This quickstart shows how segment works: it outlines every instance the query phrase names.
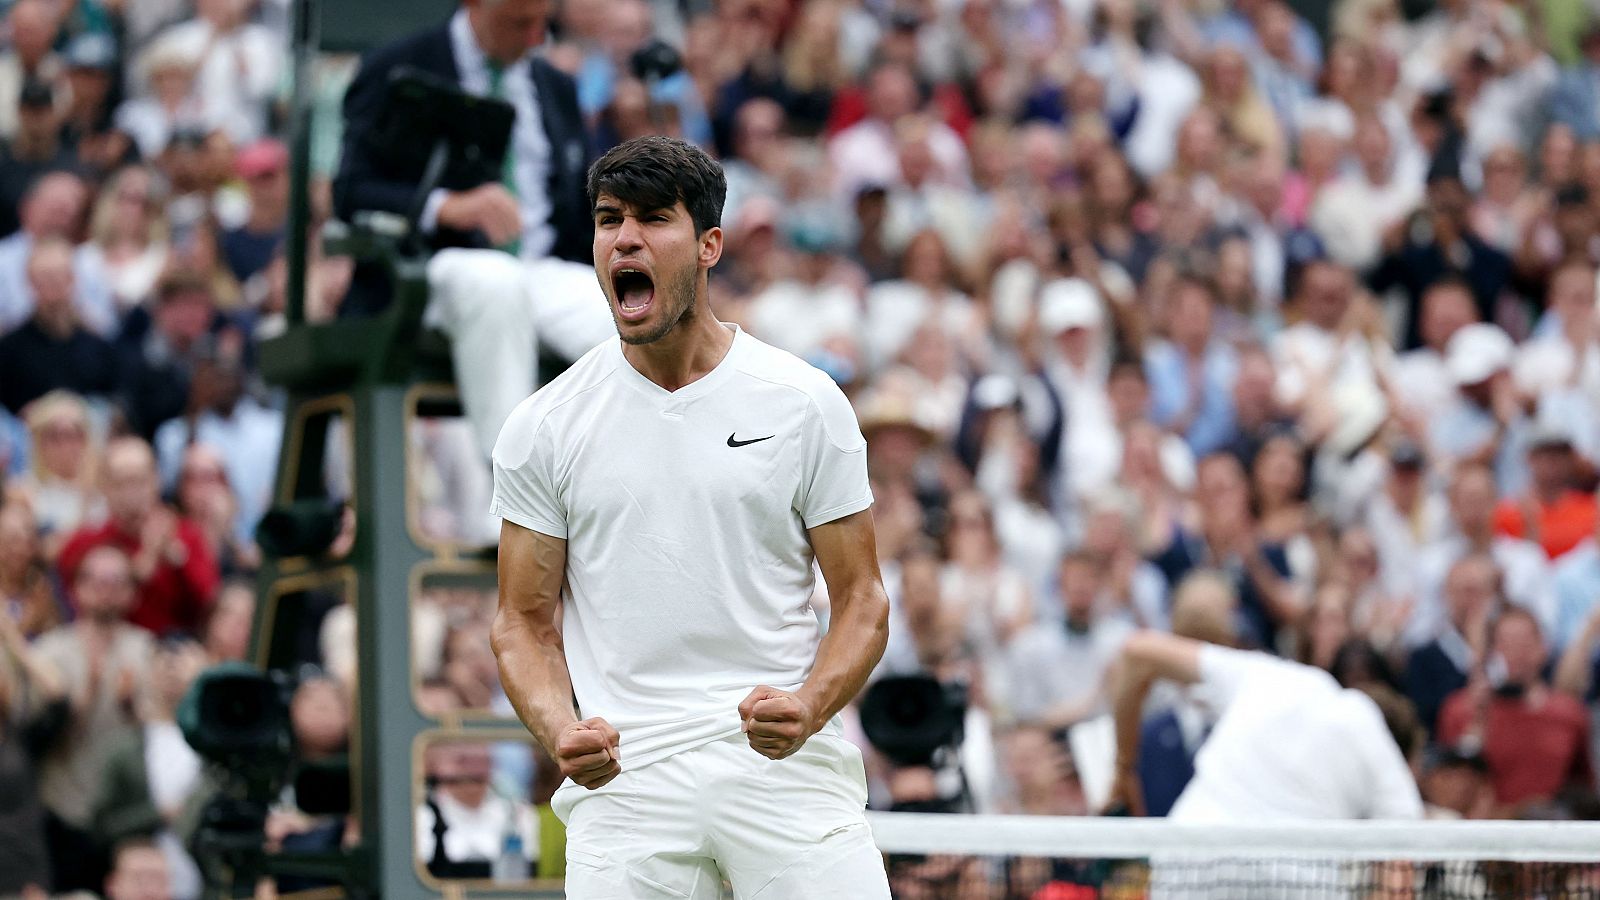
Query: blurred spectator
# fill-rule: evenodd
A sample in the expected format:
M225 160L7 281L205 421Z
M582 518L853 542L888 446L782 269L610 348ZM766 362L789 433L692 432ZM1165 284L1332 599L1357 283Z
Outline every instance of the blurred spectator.
M1600 139L1600 27L1592 26L1581 34L1579 45L1582 55L1580 59L1562 72L1550 98L1552 118L1571 129L1576 138L1586 141Z
M1010 693L996 701L1008 707L1017 720L1051 729L1066 727L1105 711L1106 690L1103 681L1124 640L1134 631L1129 619L1115 615L1105 595L1105 569L1101 560L1084 552L1066 555L1059 568L1058 594L1062 609L1061 619L1047 618L1018 635L1008 653Z
M1387 126L1377 116L1368 116L1355 122L1352 146L1358 166L1328 183L1309 210L1309 224L1328 247L1329 255L1356 272L1366 272L1381 260L1384 236L1414 212L1423 199L1423 186L1413 173L1402 169Z
M1546 310L1533 335L1518 349L1512 375L1521 398L1533 408L1536 421L1565 430L1571 445L1591 468L1600 461L1600 415L1591 399L1600 387L1600 321L1596 315L1596 268L1587 260L1572 260L1558 267L1550 278L1546 298Z
M168 230L164 215L161 189L152 169L142 166L130 166L121 169L111 176L98 198L91 213L88 244L84 245L86 253L105 274L119 313L124 314L150 299L169 255Z
M1265 542L1259 537L1249 504L1249 490L1242 467L1232 455L1218 453L1201 460L1197 470L1196 495L1200 524L1192 531L1180 526L1172 532L1170 541L1152 559L1174 585L1195 568L1220 569L1232 579L1239 598L1239 638L1243 646L1275 649L1279 628L1299 620L1304 604L1301 589L1289 579L1290 563L1282 546Z
M1495 511L1494 525L1497 533L1530 540L1540 545L1551 560L1561 557L1594 532L1597 520L1596 501L1592 493L1577 489L1577 462L1571 442L1564 427L1552 424L1540 427L1528 440L1527 463L1531 485L1527 494L1503 498Z
M239 227L223 230L220 241L222 255L235 279L242 283L264 269L271 261L284 237L289 206L288 150L284 144L274 139L264 139L241 150L236 161L237 171L248 187L250 204L249 218Z
M5 17L10 46L0 53L0 139L10 140L18 130L19 101L24 84L30 81L47 85L54 83L62 74L61 60L53 51L59 36L60 17L47 0L15 0Z
M179 271L164 276L157 285L155 302L148 308L142 307L131 312L115 345L119 359L119 381L123 389L123 409L131 431L152 441L160 425L185 413L190 406L193 374L202 351L221 352L216 343L225 340L237 342L238 335L229 336L225 317L217 310L216 298L209 284L198 273Z
M198 103L198 111L207 129L223 129L234 142L244 143L261 136L265 130L268 100L277 92L286 61L285 49L268 28L249 21L250 5L248 0L196 0L197 17L171 27L160 37L197 62L194 89Z
M223 456L213 446L203 443L188 443L182 451L182 461L172 491L175 507L182 518L201 532L224 577L254 569L260 560L260 554L249 533L242 538L237 530L240 517L238 499L232 488Z
M1427 643L1412 649L1406 661L1405 680L1407 696L1412 700L1423 725L1431 733L1436 730L1439 713L1448 697L1467 685L1469 678L1481 668L1487 656L1491 624L1500 612L1499 575L1493 557L1475 552L1459 559L1447 571L1443 588L1447 620L1437 635Z
M1422 295L1419 331L1421 344L1398 355L1393 365L1389 386L1398 404L1401 421L1414 438L1425 432L1429 417L1448 405L1455 396L1456 389L1448 364L1447 351L1456 333L1477 320L1477 313L1469 285L1458 278L1446 276L1428 287Z
M1430 751L1424 758L1422 775L1419 782L1428 812L1428 819L1444 818L1484 819L1493 817L1494 794L1488 779L1487 765L1480 753L1466 748L1442 747Z
M506 850L508 834L518 837L524 857L536 860L538 847L538 821L526 799L501 796L492 786L493 760L489 746L482 744L436 742L424 751L424 770L428 790L424 801L417 811L415 824L416 856L436 877L485 877L492 863Z
M17 228L16 205L30 183L46 173L59 170L74 171L80 169L74 148L63 140L63 110L58 102L57 89L45 82L30 81L23 84L18 106L18 129L11 139L0 148L0 160L4 174L0 176L0 201L5 207L4 219L0 221L0 233L10 234Z
M178 900L172 889L172 874L162 850L152 842L141 839L133 839L117 846L112 852L112 868L105 880L104 893L107 900Z
M840 198L852 197L867 184L893 186L901 182L893 128L904 117L918 110L922 104L913 74L897 62L880 62L865 77L867 117L832 136L829 142L829 157L835 180L835 191ZM957 185L965 183L969 177L967 155L959 137L944 123L931 123L927 140L935 168L934 180Z
M1496 493L1490 471L1482 465L1462 465L1455 473L1449 492L1452 533L1423 548L1414 562L1417 605L1407 632L1412 643L1423 643L1442 626L1445 613L1441 590L1452 563L1471 553L1487 553L1502 573L1501 592L1508 601L1529 611L1539 623L1555 623L1556 610L1548 560L1542 549L1532 542L1495 533L1493 523Z
M102 546L116 547L131 560L131 573L137 588L137 603L127 610L129 621L162 637L174 630L195 634L213 601L219 578L218 567L197 527L182 520L160 500L156 460L148 445L136 437L115 438L106 448L103 478L109 517L104 525L81 528L67 543L61 553L59 566L64 582L74 583L85 560Z
M142 838L152 840L166 859L175 897L187 900L200 896L199 870L172 829L188 811L189 800L201 782L202 760L185 740L176 721L177 708L206 661L203 651L193 641L179 640L159 645L150 664L151 682L143 688L137 704L138 725L111 740L93 820L98 838L104 846L115 846L126 840Z
M131 136L142 158L152 160L161 156L182 133L204 132L206 123L195 88L200 56L184 43L167 36L144 49L137 62L139 78L147 87L142 94L129 98L117 108L114 118L116 127Z
M21 230L0 241L0 332L12 329L31 317L34 299L27 275L28 264L37 243L51 239L75 241L87 207L88 195L85 183L74 174L54 171L31 182L21 204ZM108 339L116 330L116 312L104 274L83 247L73 253L73 298L80 322L90 331Z
M1528 480L1525 455L1532 424L1518 400L1510 371L1514 346L1506 333L1495 325L1477 323L1460 328L1449 341L1445 365L1457 392L1451 401L1435 412L1428 424L1427 438L1437 463L1446 468L1468 464L1489 466L1500 493L1517 494L1525 490Z
M29 320L0 337L0 404L17 413L32 401L54 390L65 390L103 400L117 391L116 372L110 342L86 329L79 318L74 280L73 246L65 240L50 237L34 243L28 259L26 275L34 302Z
M24 638L30 640L61 623L66 618L51 571L40 550L38 532L32 512L23 502L0 505L0 601L6 606L0 617L6 621L0 628L15 627Z
M1379 295L1397 287L1405 297L1408 323L1400 346L1408 350L1421 344L1421 301L1428 287L1446 275L1458 275L1470 286L1481 320L1496 321L1503 292L1511 276L1510 258L1482 241L1472 230L1470 222L1470 198L1458 172L1452 170L1453 161L1435 161L1435 170L1429 173L1424 208L1398 226L1402 234L1368 277L1369 286Z
M67 724L70 707L56 669L40 661L37 651L28 645L25 634L11 618L0 614L0 793L9 799L0 813L0 891L19 896L50 891L52 864L45 827L45 814L39 796L39 762ZM5 509L0 507L0 528L5 528Z
M1480 744L1487 764L1499 815L1512 818L1532 804L1554 800L1569 785L1592 791L1594 779L1589 756L1589 722L1587 713L1573 697L1552 690L1541 674L1548 657L1538 621L1525 610L1512 608L1501 614L1494 624L1491 649L1498 666L1449 697L1439 715L1439 739L1450 745L1469 737Z
M1195 278L1181 278L1171 287L1167 325L1168 339L1149 348L1144 359L1152 398L1151 416L1156 423L1185 437L1196 458L1224 448L1233 430L1232 386L1237 373L1237 357L1233 349L1215 335L1216 297L1214 287Z
M99 488L99 457L98 442L92 432L89 406L80 397L63 391L48 394L34 401L24 413L32 444L31 464L28 472L13 482L11 487L33 512L43 542L42 548L46 558L53 562L66 539L81 526L98 523L105 517L105 502Z
M154 647L150 632L126 621L136 600L133 564L122 550L107 545L89 549L73 569L69 581L78 619L42 636L36 645L39 656L61 672L71 707L70 726L52 746L41 768L41 795L50 815L50 835L56 890L90 889L104 870L95 848L93 812L101 797L102 777L111 751L124 733L136 727L136 702L141 688L147 684Z
M256 606L254 585L249 581L231 580L223 584L201 636L201 643L209 664L231 661L245 661L248 656Z
M217 339L203 338L193 347L193 369L189 384L189 398L183 417L168 420L156 430L154 442L165 492L177 491L186 448L198 444L210 446L221 458L237 507L233 522L232 543L243 548L252 545L254 528L270 504L283 430L283 413L264 406L245 393L245 369L242 336L231 330Z
M96 142L108 131L113 110L114 92L119 80L116 73L117 47L112 35L86 32L75 36L67 45L65 54L67 103L62 128L62 140L81 157L86 156Z

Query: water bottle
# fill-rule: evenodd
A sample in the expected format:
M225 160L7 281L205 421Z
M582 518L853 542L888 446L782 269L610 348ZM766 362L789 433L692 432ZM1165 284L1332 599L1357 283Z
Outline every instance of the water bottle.
M501 852L492 865L492 880L497 883L517 883L525 881L530 877L530 865L520 834L513 830L507 832L504 837Z

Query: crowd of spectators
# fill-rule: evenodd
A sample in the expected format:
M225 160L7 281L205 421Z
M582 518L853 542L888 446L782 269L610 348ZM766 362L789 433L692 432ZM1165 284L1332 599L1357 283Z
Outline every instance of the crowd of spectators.
M1069 730L1106 713L1108 667L1134 628L1168 629L1293 657L1351 682L1383 681L1410 700L1431 738L1419 782L1438 815L1580 817L1595 813L1591 715L1600 638L1600 314L1600 23L1582 0L1445 0L1433 5L1340 0L1315 24L1281 0L570 0L555 3L543 56L573 78L595 151L644 133L674 133L714 151L727 171L726 252L710 283L717 315L821 367L847 390L868 439L880 557L894 612L883 674L926 673L968 688L967 771L977 809L1083 815L1095 805L1075 774ZM284 414L258 375L259 342L283 328L288 156L281 135L288 35L284 0L0 0L0 661L0 798L0 884L0 897L45 887L136 897L195 896L177 834L202 776L172 726L172 699L203 662L243 658L260 555L252 531L270 499ZM486 599L437 591L418 618L431 635L421 701L434 710L504 706L485 639ZM348 723L348 656L349 615L330 617L303 707L306 742L336 748ZM1169 698L1148 725L1167 734L1172 763L1149 777L1178 782L1205 732L1205 711ZM936 774L873 766L875 803L926 804L949 792ZM1224 621L1174 615L1176 588L1195 577L1224 583L1232 605ZM333 316L351 274L347 261L314 258L311 315ZM633 60L660 40L678 50L678 66L642 74ZM331 165L319 165L312 206L324 218ZM482 516L471 509L426 520L465 528ZM478 765L475 752L438 755L441 767Z

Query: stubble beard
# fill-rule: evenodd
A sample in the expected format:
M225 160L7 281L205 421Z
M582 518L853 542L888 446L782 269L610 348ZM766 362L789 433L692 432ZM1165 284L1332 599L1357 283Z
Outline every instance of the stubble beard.
M622 342L636 346L654 343L665 337L684 319L692 314L696 306L695 285L698 268L690 267L669 285L663 285L665 291L658 291L658 299L677 303L676 309L668 310L657 327L643 334L630 334L624 330L616 307L611 311Z

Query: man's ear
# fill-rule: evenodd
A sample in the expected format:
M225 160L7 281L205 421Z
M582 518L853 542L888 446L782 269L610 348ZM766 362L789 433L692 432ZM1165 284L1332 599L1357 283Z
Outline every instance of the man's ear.
M712 268L719 262L724 246L724 231L718 226L712 226L700 235L700 241L699 264L705 268Z

